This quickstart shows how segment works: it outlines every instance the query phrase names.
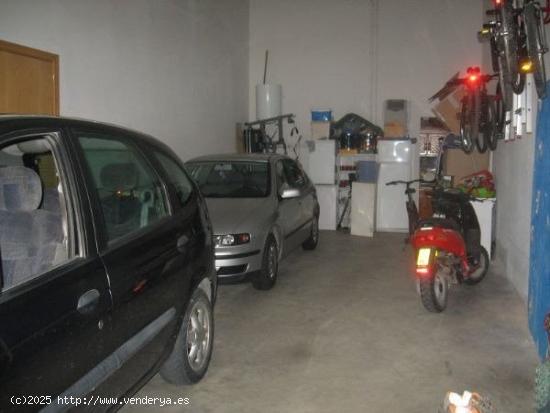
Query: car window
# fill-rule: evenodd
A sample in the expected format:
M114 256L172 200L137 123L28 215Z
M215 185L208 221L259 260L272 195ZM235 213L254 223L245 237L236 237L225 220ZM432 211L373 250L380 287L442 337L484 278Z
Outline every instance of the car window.
M257 198L269 196L270 190L270 185L269 166L267 162L249 161L205 161L203 162L191 162L186 164L186 167L192 177L198 185L203 195L208 198Z
M168 214L167 205L163 188L157 176L135 146L128 141L109 136L86 135L78 137L87 164L91 173L93 181L102 210L108 241L113 241L154 223Z
M276 166L277 186L277 193L280 194L281 189L286 182L287 184L284 168L282 161L277 161Z
M65 194L67 186L66 181L59 168L52 141L43 136L0 147L0 251L2 268L1 289L5 290L32 279L67 262L76 255L75 240L76 236L69 231L68 204Z
M286 179L289 185L294 188L301 188L305 186L307 182L304 174L300 168L295 161L286 158L283 162L284 170Z
M155 156L164 169L171 183L174 187L181 206L184 206L187 202L193 190L193 187L184 170L177 161L165 154L157 151L153 151Z

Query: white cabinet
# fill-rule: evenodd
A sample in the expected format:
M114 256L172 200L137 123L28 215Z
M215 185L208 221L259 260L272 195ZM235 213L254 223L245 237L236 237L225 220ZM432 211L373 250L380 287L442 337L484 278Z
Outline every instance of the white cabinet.
M320 208L319 225L319 229L324 230L337 230L338 208L338 185L315 185Z
M308 145L310 148L307 173L314 184L334 185L337 179L336 170L336 154L337 152L335 140L314 140L312 141L308 141Z
M354 235L373 237L375 228L376 187L376 183L367 183L353 182L352 187L351 212L351 234Z
M386 182L397 180L407 181L411 179L411 156L412 148L409 140L392 140L387 141L379 141L377 160L379 163L379 169L377 193L376 218L376 227L377 231L395 232L406 232L408 229L408 221L405 204L406 198L404 193L405 189L404 185L387 186Z
M493 255L492 246L495 240L495 227L496 219L495 215L496 211L495 206L496 202L496 198L489 198L482 201L470 201L475 211L480 226L481 238L481 244L487 251L491 258Z

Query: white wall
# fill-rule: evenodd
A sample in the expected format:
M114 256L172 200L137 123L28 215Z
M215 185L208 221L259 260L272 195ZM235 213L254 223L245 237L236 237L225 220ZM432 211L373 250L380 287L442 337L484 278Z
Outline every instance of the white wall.
M62 115L83 117L120 124L154 135L172 146L183 159L204 153L233 151L235 146L235 123L246 119L248 106L248 0L164 0L160 1L140 0L3 0L0 4L0 39L60 54L60 110Z
M497 263L503 271L506 277L510 279L521 296L526 300L528 291L530 242L532 184L534 159L534 136L529 135L521 139L507 143L499 142L499 146L493 156L493 167L496 178L497 202L496 251Z
M377 119L383 123L383 100L402 97L412 102L411 121L411 134L418 137L421 116L433 116L428 98L441 88L450 77L459 71L464 73L467 67L481 65L481 48L476 35L482 23L479 0L379 0L378 66L378 114Z
M314 107L334 109L336 118L353 111L362 114L371 113L370 88L369 33L370 6L368 1L332 0L250 0L250 118L255 120L255 85L262 82L265 49L269 49L268 83L281 83L283 87L283 113L296 113L298 126L305 136L309 134L310 110Z
M497 195L496 254L496 264L511 281L522 297L527 301L528 289L531 228L531 209L535 143L534 134L530 134L514 141L506 142L500 141L497 149L493 154L493 171L496 177ZM489 45L485 44L483 50L483 57L486 67L490 66L490 54ZM490 0L485 0L485 9L490 8ZM546 68L550 67L550 61L546 55Z
M267 81L283 85L283 111L296 113L298 122L305 135L309 135L310 109L314 107L332 107L336 119L348 112L354 112L381 124L383 100L390 98L406 98L412 102L412 135L418 135L420 115L432 115L427 100L454 73L471 65L480 65L481 48L475 36L481 21L479 0L353 0L250 0L250 75L249 116L255 118L255 104L254 87L262 78L265 49L269 49L270 55Z

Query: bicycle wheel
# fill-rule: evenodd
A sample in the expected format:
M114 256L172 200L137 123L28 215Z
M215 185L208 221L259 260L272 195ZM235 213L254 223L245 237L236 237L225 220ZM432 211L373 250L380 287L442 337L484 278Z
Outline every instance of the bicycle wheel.
M490 150L495 150L497 145L497 139L504 139L504 134L506 122L506 111L504 103L502 97L502 90L500 80L497 84L496 89L494 100L495 116L495 126L494 141L489 143Z
M491 62L492 66L494 72L499 72L500 68L499 60L499 56L500 52L498 47L497 40L495 36L491 36L490 43Z
M522 93L525 87L526 81L526 74L524 73L518 73L518 74L515 79L512 79L512 89L514 93L518 95Z
M504 56L504 52L501 52L498 57L499 65L499 69L498 73L499 77L499 82L501 86L501 95L505 111L509 111L513 110L514 93L512 87L511 76Z
M527 46L529 58L533 62L534 66L533 76L538 97L543 99L546 94L546 74L544 60L544 55L547 51L544 24L542 20L542 13L537 2L528 2L524 8L524 15L525 27L527 38Z
M480 153L484 153L488 148L491 150L495 150L497 145L497 135L496 130L497 126L495 108L495 102L491 97L484 93L482 97L482 101L481 105L482 109L482 137L483 144L478 145L477 147Z
M480 91L476 89L471 96L471 108L470 112L471 120L471 135L472 143L477 147L484 146L484 143L479 141L484 138L480 136L481 128L480 130L481 122L481 95Z
M500 36L502 40L504 56L504 62L501 62L501 70L504 70L507 74L504 79L506 87L510 87L515 93L515 89L519 86L517 79L519 74L518 67L518 29L514 11L513 1L509 0L505 0L503 5L500 7L501 23L501 32Z
M460 123L460 133L462 145L462 148L465 153L469 153L472 151L474 143L472 138L475 136L474 131L474 105L472 101L472 95L470 92L469 95L464 98L462 104Z
M517 73L515 77L516 78L512 77L512 88L515 94L521 94L525 88L526 80L526 74L519 69L519 62L526 60L528 57L528 53L526 41L525 25L524 21L520 21L520 19L516 17L515 22L515 27L517 35L516 37L517 45Z

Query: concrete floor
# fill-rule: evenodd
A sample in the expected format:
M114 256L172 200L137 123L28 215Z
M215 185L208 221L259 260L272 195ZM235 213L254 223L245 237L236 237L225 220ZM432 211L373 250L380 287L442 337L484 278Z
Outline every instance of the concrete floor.
M446 391L472 389L491 397L501 413L533 412L533 378L537 360L527 327L525 305L508 282L493 269L482 283L476 287L462 286L452 288L448 308L444 314L431 314L425 311L416 293L414 282L410 275L411 254L408 248L403 252L402 234L377 234L374 239L362 238L335 232L322 232L320 245L315 252L296 251L281 264L278 283L270 292L255 291L250 284L225 285L220 288L216 314L216 332L214 352L209 371L203 381L195 386L180 388L166 384L157 375L137 396L168 397L190 397L190 406L174 408L166 407L161 411L226 412L379 412L436 413ZM126 406L124 412L154 410Z

